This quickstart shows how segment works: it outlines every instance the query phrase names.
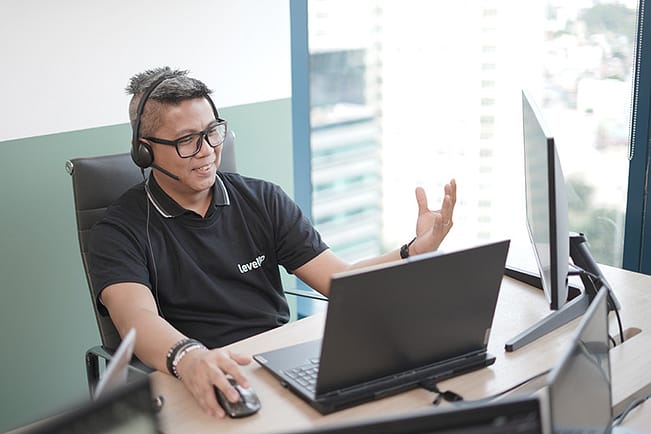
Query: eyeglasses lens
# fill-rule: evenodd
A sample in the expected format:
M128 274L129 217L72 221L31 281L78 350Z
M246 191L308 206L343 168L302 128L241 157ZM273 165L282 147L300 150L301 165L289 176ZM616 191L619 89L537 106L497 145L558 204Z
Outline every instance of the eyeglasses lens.
M199 133L189 136L184 140L177 142L177 147L179 155L184 158L190 157L197 154L200 151L204 138L209 145L213 148L223 144L226 133L226 123L221 123L211 127L208 129Z

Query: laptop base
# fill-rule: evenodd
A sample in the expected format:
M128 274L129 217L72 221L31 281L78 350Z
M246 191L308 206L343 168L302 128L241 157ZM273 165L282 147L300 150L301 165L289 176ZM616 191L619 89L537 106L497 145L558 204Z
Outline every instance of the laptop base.
M321 346L321 340L314 340L254 356L255 360L264 367L286 387L322 414L328 414L360 404L376 400L418 387L424 382L437 382L480 369L492 365L495 361L495 356L484 352L462 357L399 373L320 395L310 391L277 367L285 364L287 359L303 360L307 363L311 360L318 360Z

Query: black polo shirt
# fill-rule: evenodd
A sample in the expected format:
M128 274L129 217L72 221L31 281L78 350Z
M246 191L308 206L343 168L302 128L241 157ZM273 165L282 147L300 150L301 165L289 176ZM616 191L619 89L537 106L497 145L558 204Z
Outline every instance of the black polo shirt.
M283 266L290 273L328 248L318 233L293 200L278 186L272 183L235 174L218 172L213 192L212 203L205 217L183 208L164 192L150 174L148 180L130 189L108 209L103 219L93 227L89 247L89 268L96 297L109 285L122 282L138 282L151 289L162 317L184 334L199 340L209 347L219 347L286 323L289 319L289 310L282 286L279 265ZM101 313L108 314L99 302Z

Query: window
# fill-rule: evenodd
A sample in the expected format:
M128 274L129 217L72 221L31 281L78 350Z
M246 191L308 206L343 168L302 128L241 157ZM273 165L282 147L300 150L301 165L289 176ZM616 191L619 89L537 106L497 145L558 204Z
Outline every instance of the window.
M558 0L516 1L483 0L452 2L368 0L351 3L340 0L307 0L310 100L309 104L312 196L311 205L314 222L337 254L353 261L398 247L413 236L417 208L412 189L417 185L425 186L432 209L438 207L443 184L454 176L459 183L459 199L455 213L455 227L442 247L453 248L499 238L512 238L512 253L531 251L525 229L520 90L526 88L533 94L556 138L569 192L570 229L585 233L597 262L622 266L628 173L628 139L637 1L604 1L566 2Z

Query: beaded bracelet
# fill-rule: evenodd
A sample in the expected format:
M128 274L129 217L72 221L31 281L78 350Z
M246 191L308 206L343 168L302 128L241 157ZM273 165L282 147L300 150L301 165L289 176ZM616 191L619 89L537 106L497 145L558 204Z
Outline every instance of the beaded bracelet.
M198 349L206 350L207 349L203 344L199 343L192 343L191 345L185 346L179 351L177 353L172 363L172 373L177 379L182 380L182 379L177 370L177 366L181 361L184 356L191 351Z
M184 338L179 341L172 346L169 350L166 357L166 365L167 369L170 374L175 376L173 362L178 354L184 347L197 344L202 345L199 341L189 338Z

